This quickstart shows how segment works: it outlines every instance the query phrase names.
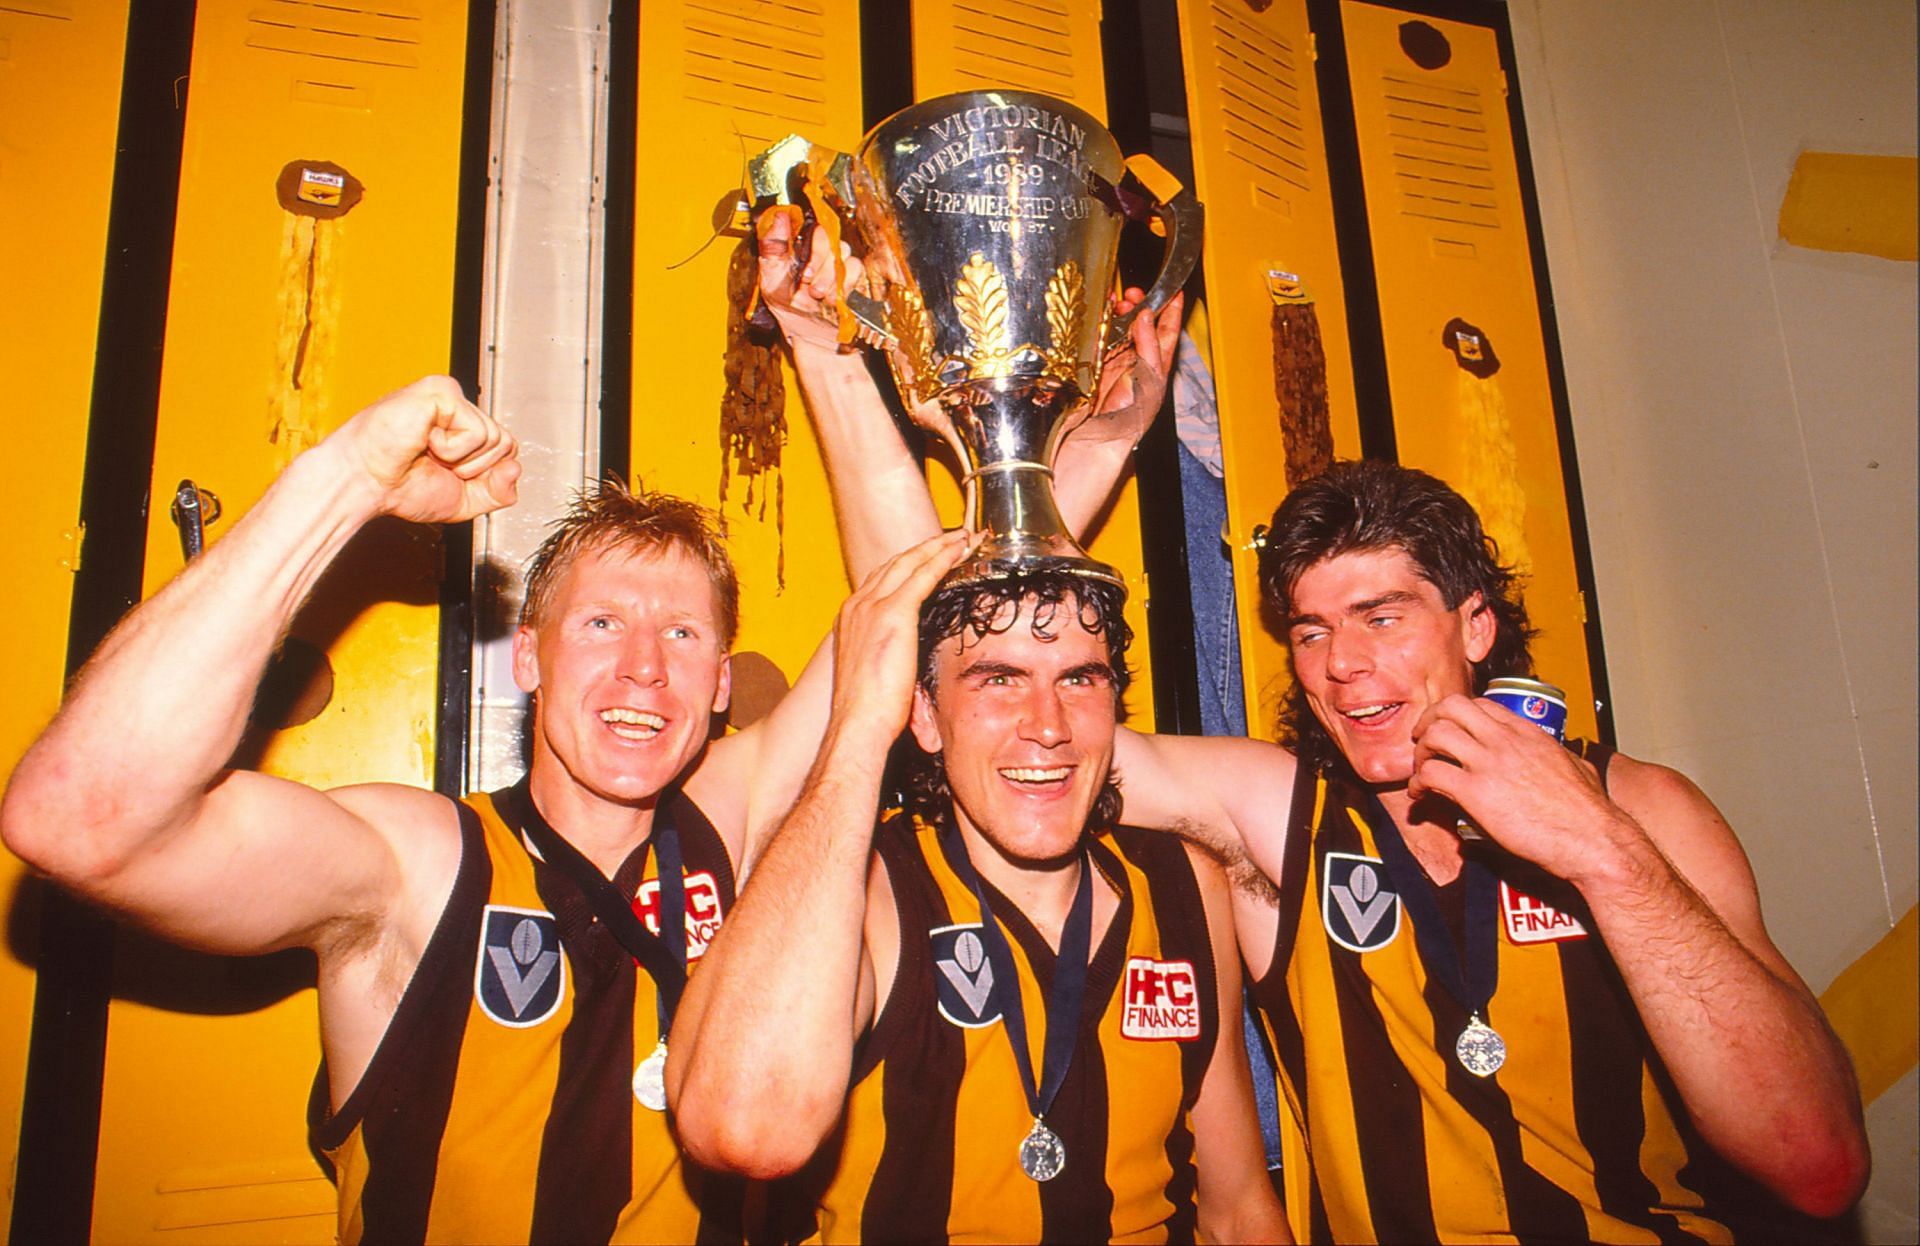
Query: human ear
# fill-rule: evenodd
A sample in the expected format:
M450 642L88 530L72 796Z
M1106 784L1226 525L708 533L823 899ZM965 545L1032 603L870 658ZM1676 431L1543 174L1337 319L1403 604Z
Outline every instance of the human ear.
M1483 595L1476 591L1461 605L1464 648L1469 661L1476 664L1484 660L1491 651L1497 636L1498 623L1493 610L1487 605Z
M525 626L516 630L512 645L512 666L515 683L522 692L531 694L538 690L540 683L537 653L537 638L534 632Z
M920 748L929 754L937 754L943 750L943 741L934 710L932 696L923 685L916 685L909 721L909 725Z

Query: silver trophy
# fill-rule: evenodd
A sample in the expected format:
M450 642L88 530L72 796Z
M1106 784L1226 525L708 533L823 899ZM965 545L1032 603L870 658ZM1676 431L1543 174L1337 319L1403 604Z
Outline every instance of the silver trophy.
M1157 309L1182 287L1200 252L1202 211L1184 189L1164 204L1124 184L1127 166L1113 137L1086 112L1051 97L1012 89L941 96L896 113L872 130L851 159L790 137L751 162L749 187L757 204L806 201L827 207L851 225L867 271L861 287L843 300L866 340L885 347L902 395L911 403L937 400L952 426L965 470L968 530L987 533L974 555L949 575L950 583L1058 569L1122 584L1115 569L1088 556L1061 521L1051 490L1053 455L1071 416L1092 400L1105 355L1126 339L1130 320L1108 314L1120 232L1126 219L1159 219L1168 240L1162 267L1142 306Z

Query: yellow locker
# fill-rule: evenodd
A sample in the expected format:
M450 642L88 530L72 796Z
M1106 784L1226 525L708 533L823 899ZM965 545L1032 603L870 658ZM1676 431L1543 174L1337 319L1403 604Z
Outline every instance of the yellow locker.
M949 93L998 87L1041 92L1070 102L1099 119L1107 114L1098 0L914 0L912 11L914 93L921 100ZM1136 636L1129 654L1137 690L1129 699L1128 725L1143 731L1153 730L1152 677L1146 608L1151 589L1143 570L1138 485L1130 476L1093 541L1086 543L1091 555L1119 569L1129 589L1126 616ZM957 525L965 507L957 477L930 456L930 484L945 523Z
M218 496L225 516L208 531L217 540L292 457L383 391L449 366L468 11L464 0L338 0L325 6L270 0L255 4L201 3L196 14L145 563L148 593L178 570L183 557L166 502L186 477ZM240 962L193 956L133 935L121 940L109 1029L93 1228L99 1241L332 1241L334 1193L306 1150L303 1110L319 1052L310 968L296 957ZM266 738L248 763L321 787L376 780L431 784L437 683L437 536L398 525L375 525L342 557L293 627L289 649L326 656L332 685L313 684L315 717ZM364 193L344 214L327 220L290 207L357 186Z
M1295 476L1319 453L1358 458L1360 442L1345 306L1314 61L1315 53L1304 0L1285 0L1264 9L1234 0L1182 0L1179 9L1196 187L1209 212L1205 267L1212 365L1218 398L1249 732L1272 739L1290 677L1286 648L1263 620L1252 535L1284 497L1289 479L1289 426L1293 431Z
M1527 573L1526 600L1540 635L1533 652L1541 677L1567 689L1570 734L1595 735L1596 720L1582 597L1523 197L1496 32L1487 27L1344 0L1340 7L1400 461L1445 478L1475 504L1506 557Z
M852 151L861 134L857 0L666 0L641 6L634 258L632 475L646 485L720 507L742 586L742 618L735 659L736 704L745 672L760 683L770 677L769 662L789 686L828 631L847 589L824 468L791 370L786 368L785 438L777 468L743 473L728 463L720 429L727 308L724 294L734 239L721 238L689 260L713 232L715 202L745 184L747 159L792 132L837 150ZM776 440L768 427L761 448Z
M90 5L16 5L0 11L0 275L0 370L10 390L0 428L0 457L17 468L9 476L10 505L21 521L11 528L6 566L12 590L9 608L0 614L0 644L10 656L9 694L0 705L0 784L56 709L64 686L71 600L80 551L78 520L113 171L127 20L127 3ZM10 1216L34 986L32 951L12 943L0 965L0 1172L10 1174L2 1217ZM22 906L25 870L17 860L0 851L0 886L5 889L10 927L25 930L35 910Z

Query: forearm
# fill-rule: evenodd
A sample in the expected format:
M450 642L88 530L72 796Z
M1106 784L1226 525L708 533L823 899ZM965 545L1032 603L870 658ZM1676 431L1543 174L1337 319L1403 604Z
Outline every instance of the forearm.
M888 557L941 530L922 469L910 452L859 353L841 355L817 343L805 340L794 343L793 356L828 470L841 543L849 577L856 584Z
M70 880L113 868L148 838L186 820L225 765L242 734L263 669L298 607L333 557L375 509L378 494L351 471L336 449L324 445L297 460L231 532L109 635L81 673L55 720L18 766L7 794L4 822L8 844L35 864Z
M1053 490L1056 504L1069 531L1082 541L1086 540L1123 485L1126 473L1130 470L1136 442L1130 439L1114 440L1087 440L1070 436L1060 446L1054 465Z
M1777 970L1745 943L1630 819L1620 818L1605 830L1610 849L1601 866L1577 882L1638 1011L1696 1126L1716 1150L1789 1202L1816 1215L1836 1215L1856 1197L1866 1164L1857 1090L1848 1058L1810 993L1783 965Z
M858 1019L871 846L885 746L854 739L836 725L821 748L820 760L689 984L673 1029L669 1078L680 1136L692 1156L711 1166L770 1178L803 1164L838 1119L847 1089Z

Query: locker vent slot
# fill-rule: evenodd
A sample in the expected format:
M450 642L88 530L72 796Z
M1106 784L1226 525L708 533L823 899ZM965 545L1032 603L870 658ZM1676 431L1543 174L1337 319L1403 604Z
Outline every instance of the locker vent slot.
M416 8L388 0L368 0L359 4L348 0L277 0L254 8L248 15L246 45L261 50L289 53L321 60L408 69L418 68L424 22Z
M1076 92L1076 68L1072 55L1072 13L1066 0L958 0L953 6L952 38L958 90L1002 87L1043 93L1072 102L1082 93Z
M1300 78L1311 69L1292 42L1252 22L1241 13L1216 0L1211 6L1214 65L1219 76L1221 106L1225 121L1225 151L1258 174L1254 188L1284 202L1286 197L1275 182L1312 193L1308 147L1304 136Z
M1381 89L1400 210L1403 215L1486 229L1500 228L1499 196L1494 178L1483 92L1475 87L1460 85L1432 76L1415 79L1389 74L1383 75Z
M824 7L820 0L689 0L685 7L685 98L725 110L741 131L746 151L759 150L792 132L817 137L828 124L826 72L827 33Z

